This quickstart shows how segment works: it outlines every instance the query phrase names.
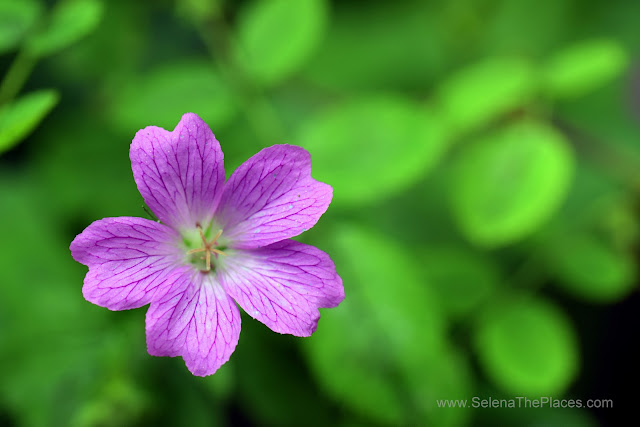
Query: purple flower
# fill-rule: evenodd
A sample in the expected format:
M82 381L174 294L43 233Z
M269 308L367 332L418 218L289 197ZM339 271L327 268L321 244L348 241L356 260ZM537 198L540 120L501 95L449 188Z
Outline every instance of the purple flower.
M204 376L212 374L229 359L238 342L240 330L240 313L235 303L275 332L308 337L316 330L320 307L335 307L345 298L342 281L328 255L316 248L290 239L315 225L332 200L332 187L311 178L310 154L298 146L278 145L263 149L239 167L226 182L221 147L208 126L194 113L186 113L172 132L153 126L138 131L131 144L130 155L135 182L146 203L162 223L135 217L106 218L94 222L75 238L70 247L73 258L90 268L84 280L83 295L88 301L112 310L127 310L150 304L146 317L147 352L155 356L182 356L189 370L195 375Z

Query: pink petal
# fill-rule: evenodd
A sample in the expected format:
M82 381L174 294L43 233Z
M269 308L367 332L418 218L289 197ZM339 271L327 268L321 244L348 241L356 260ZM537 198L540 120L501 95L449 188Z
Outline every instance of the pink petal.
M94 222L75 238L70 247L73 258L90 268L84 280L83 295L89 302L114 310L122 310L140 307L149 303L157 292L164 292L171 284L171 275L178 267L180 254L176 247L177 233L167 226L146 219L129 217L107 218Z
M195 375L204 376L214 374L219 367L227 361L237 345L240 332L240 313L234 302L216 281L214 274L204 274L198 271L191 270L180 278L181 285L173 287L170 292L151 304L146 317L146 325L147 345L149 354L156 356L182 356L188 369Z
M216 218L224 230L223 237L229 240L232 247L246 249L265 246L299 234L314 226L321 216L327 210L332 198L332 187L311 178L311 162L309 153L302 148L289 145L276 145L262 150L239 167L232 175L225 185Z
M344 290L341 279L336 272L334 264L326 253L314 247L291 240L285 240L259 249L246 251L240 250L231 252L221 265L218 274L224 288L248 314L260 321L276 332L291 334L298 336L309 336L315 331L320 316L318 307L336 307L344 298Z
M137 132L131 145L130 154L134 178L140 192L148 206L162 222L176 229L185 227L194 228L197 223L206 224L211 219L220 198L225 177L224 173L223 156L219 143L210 129L196 114L188 113L183 115L175 129L171 132L155 126L149 126Z

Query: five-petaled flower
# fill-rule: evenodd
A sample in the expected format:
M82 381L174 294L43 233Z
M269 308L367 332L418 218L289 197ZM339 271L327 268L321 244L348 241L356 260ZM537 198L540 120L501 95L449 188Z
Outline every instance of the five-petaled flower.
M335 307L345 298L342 283L329 256L316 248L290 239L315 225L332 200L332 187L311 178L310 154L297 146L278 145L263 149L239 167L226 182L221 147L208 126L194 113L186 113L172 132L153 126L138 131L131 144L130 155L135 182L146 203L161 222L131 217L106 218L94 222L75 238L70 247L73 259L90 267L83 285L83 295L88 301L112 310L126 310L150 304L146 317L147 352L155 356L182 356L189 370L195 375L204 376L212 374L229 359L238 342L240 330L240 314L236 302L249 314L276 332L304 336L310 336L316 329L320 307Z

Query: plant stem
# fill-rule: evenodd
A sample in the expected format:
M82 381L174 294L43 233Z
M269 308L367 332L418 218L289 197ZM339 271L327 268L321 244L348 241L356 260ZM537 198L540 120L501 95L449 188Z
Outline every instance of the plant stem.
M0 105L10 102L19 93L34 67L36 63L36 58L30 55L23 49L21 49L16 56L11 64L0 85Z

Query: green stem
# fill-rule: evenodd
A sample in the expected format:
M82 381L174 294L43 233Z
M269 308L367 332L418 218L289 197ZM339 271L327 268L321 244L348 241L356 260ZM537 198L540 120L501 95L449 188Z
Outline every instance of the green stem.
M10 102L19 93L34 67L37 59L30 55L22 48L16 56L4 77L0 86L0 105Z

